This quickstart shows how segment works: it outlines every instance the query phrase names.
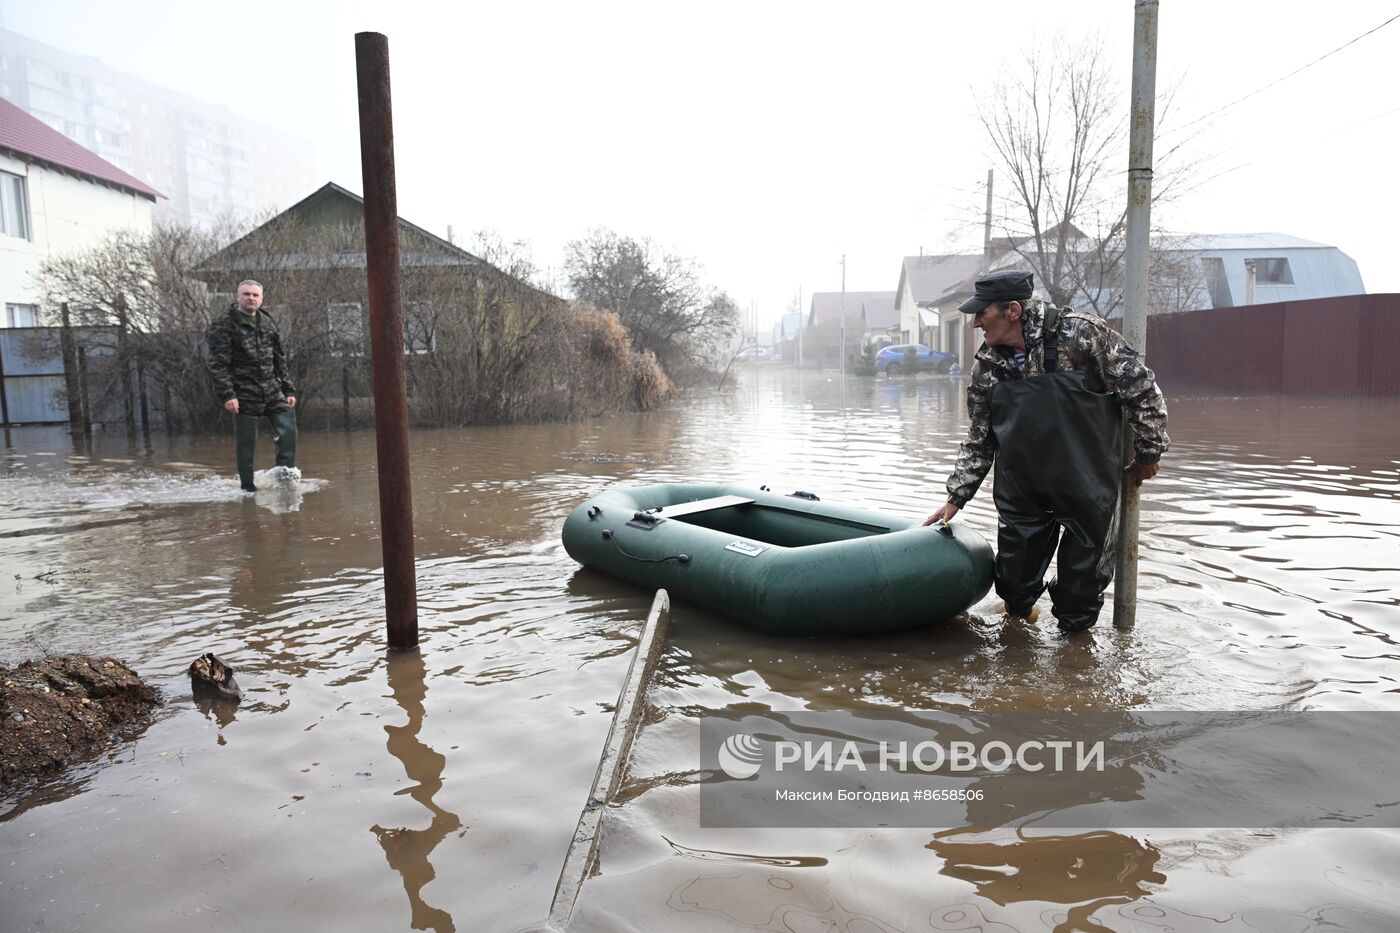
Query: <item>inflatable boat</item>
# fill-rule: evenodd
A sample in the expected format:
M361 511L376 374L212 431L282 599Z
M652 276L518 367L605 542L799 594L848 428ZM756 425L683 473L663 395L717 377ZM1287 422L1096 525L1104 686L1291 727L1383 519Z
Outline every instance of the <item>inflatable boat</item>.
M576 508L564 523L562 535L566 552L579 563L650 589L665 588L671 596L771 633L799 635L860 634L933 624L962 612L986 595L992 583L992 549L983 537L961 523L927 528L918 521L825 502L809 492L778 493L723 485L659 484L609 488Z

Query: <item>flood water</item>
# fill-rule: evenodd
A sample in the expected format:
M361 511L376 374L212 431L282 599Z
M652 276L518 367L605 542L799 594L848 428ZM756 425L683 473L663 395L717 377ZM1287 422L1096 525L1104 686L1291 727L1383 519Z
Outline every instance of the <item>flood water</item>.
M651 594L579 570L559 545L559 525L576 504L614 482L715 481L817 491L823 498L917 517L937 507L965 425L960 381L939 377L871 381L764 366L743 371L739 388L656 413L566 424L414 432L412 439L422 654L385 657L373 434L304 431L299 447L304 491L236 492L230 438L101 438L76 450L63 429L10 430L0 464L0 664L69 650L121 657L164 691L168 701L145 734L16 802L0 816L0 926L7 930L524 930L540 923L547 911ZM1171 399L1172 452L1145 491L1138 627L1118 632L1107 615L1088 638L1061 639L1047 610L1036 625L1003 620L994 595L942 627L863 640L767 638L678 603L623 797L604 819L600 874L584 884L571 929L605 931L1393 930L1400 926L1400 830L1157 830L1134 832L700 829L696 717L708 709L1399 710L1400 403L1385 400ZM246 699L235 712L196 705L184 669L205 650L235 665ZM995 517L986 487L958 518L994 539Z

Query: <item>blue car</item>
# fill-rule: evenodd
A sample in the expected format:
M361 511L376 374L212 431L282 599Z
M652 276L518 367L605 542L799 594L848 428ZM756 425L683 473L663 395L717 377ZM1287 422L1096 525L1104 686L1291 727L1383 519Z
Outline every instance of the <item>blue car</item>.
M924 371L947 373L957 362L956 354L932 350L923 344L902 344L885 347L876 354L876 370L891 376L901 373Z

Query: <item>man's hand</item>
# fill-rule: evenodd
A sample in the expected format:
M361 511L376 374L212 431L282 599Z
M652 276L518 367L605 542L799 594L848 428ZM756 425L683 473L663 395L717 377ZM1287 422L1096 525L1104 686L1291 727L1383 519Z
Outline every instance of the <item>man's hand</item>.
M290 395L285 397L289 406L289 407L295 409L297 401L295 396Z
M925 526L949 522L960 511L959 507L949 502L926 519L922 524Z
M233 398L224 402L223 406L225 410L236 415L239 411L239 402L237 398Z
M1141 487L1144 481L1153 478L1158 474L1160 467L1159 463L1143 464L1134 459L1123 471L1132 475L1135 487Z

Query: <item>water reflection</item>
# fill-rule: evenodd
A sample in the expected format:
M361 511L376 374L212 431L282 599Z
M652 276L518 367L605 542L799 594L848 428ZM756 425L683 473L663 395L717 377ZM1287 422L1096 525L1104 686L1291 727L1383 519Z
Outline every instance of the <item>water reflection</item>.
M407 777L416 783L405 792L432 814L431 824L425 829L371 827L383 849L390 867L400 875L411 907L412 929L450 933L457 928L450 913L425 903L421 891L437 876L429 857L439 844L462 825L459 817L439 806L434 799L441 790L446 757L418 739L424 721L427 686L425 664L420 650L386 655L385 671L392 695L408 717L407 725L385 725L388 752L402 763Z
M98 900L106 927L164 932L209 927L206 903L250 929L289 924L402 929L405 891L416 925L511 930L537 916L549 897L610 719L619 680L652 594L579 570L558 545L559 524L574 506L610 484L710 480L815 491L826 499L917 517L937 506L966 426L960 379L841 380L834 373L754 367L735 393L693 396L662 412L549 424L413 432L415 522L425 633L431 633L432 693L419 657L391 661L389 688L404 713L386 735L378 718L385 693L373 433L304 431L300 461L324 486L285 514L237 492L228 437L160 437L133 450L122 435L71 439L66 427L9 431L0 462L0 658L13 663L37 651L94 650L122 657L179 697L191 658L212 649L249 675L236 722L222 730L187 703L174 703L142 742L0 825L7 910L37 928L87 928ZM1090 637L1064 643L1048 618L1033 626L1000 617L994 598L928 630L852 639L773 639L678 603L650 717L634 749L626 802L610 814L601 875L587 883L581 904L608 933L747 923L858 930L871 914L893 929L1048 929L1074 916L1081 927L1245 930L1244 909L1267 902L1285 919L1329 916L1315 905L1375 902L1384 922L1400 918L1393 885L1400 835L1360 829L1265 839L1209 857L1208 843L1244 834L1155 831L1134 843L1087 841L1093 865L1067 867L1056 847L1039 882L1034 838L1006 851L947 849L951 873L1014 863L1018 881L1057 897L1003 904L936 866L927 830L813 831L801 836L696 830L695 719L705 711L749 703L754 710L1041 710L1400 709L1394 556L1400 525L1400 402L1383 400L1173 399L1170 461L1145 492L1138 628L1123 633L1102 622ZM338 879L333 903L289 911L268 885L294 877L310 857ZM401 773L414 788L390 800L409 811L365 816L362 771ZM429 748L419 726L454 728L463 710L481 710L470 726L486 756ZM224 863L190 856L189 813L206 821L198 839L234 840ZM997 522L985 489L958 518L991 539ZM1099 861L1142 875L1136 885L1099 884ZM1009 834L942 838L939 844L1011 846ZM151 904L149 864L167 866L168 894ZM292 795L306 795L284 823L264 819ZM454 809L472 829L470 844L453 844ZM365 819L378 822L383 858L363 838ZM1149 899L1140 897L1154 871L1172 879ZM1096 896L1138 899L1093 914ZM1005 886L984 872L979 886L1000 898ZM1347 919L1350 928L1396 929L1398 924ZM434 872L466 884L427 886Z
M217 744L225 745L227 741L223 729L236 721L239 704L239 700L222 693L216 688L197 679L192 681L192 700L196 708L207 718L215 722L219 728Z
M719 921L723 926L702 925L694 920L670 921L669 929L687 928L768 931L779 933L793 931L829 931L833 933L898 933L900 927L868 911L845 904L820 883L790 872L782 873L761 870L741 873L712 873L691 878L671 893L666 905L676 914L698 915Z
M966 835L975 839L978 834L957 830L937 834L927 847L944 861L938 873L974 884L978 894L1002 906L1021 901L1042 901L1061 904L1095 902L1100 906L1111 903L1127 903L1151 893L1144 885L1164 885L1167 877L1156 869L1161 856L1156 848L1127 836L1106 831L1060 836L1027 836L1020 832L1012 842L961 841Z

